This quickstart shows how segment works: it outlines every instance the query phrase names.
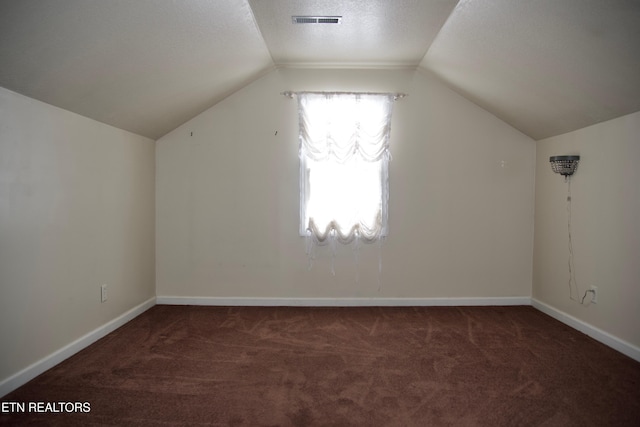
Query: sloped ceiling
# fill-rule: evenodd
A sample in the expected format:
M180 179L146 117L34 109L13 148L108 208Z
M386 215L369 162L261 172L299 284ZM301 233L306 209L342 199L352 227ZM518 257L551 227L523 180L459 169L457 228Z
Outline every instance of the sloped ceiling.
M460 93L536 140L560 134L640 110L640 0L492 0L488 1L462 0L442 29L420 65L447 82Z
M419 68L434 74L455 90L535 139L556 135L640 110L640 2L636 0L306 0L0 0L0 86L155 140L275 67ZM341 24L292 24L291 15L342 15Z
M158 138L206 109L273 66L272 60L256 25L248 2L239 0L0 0L0 86L120 128L154 139Z

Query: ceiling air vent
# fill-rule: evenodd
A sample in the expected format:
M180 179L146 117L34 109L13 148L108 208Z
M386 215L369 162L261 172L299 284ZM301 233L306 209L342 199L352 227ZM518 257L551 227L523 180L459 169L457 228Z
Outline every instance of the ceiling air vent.
M292 16L292 22L295 24L340 24L342 16Z

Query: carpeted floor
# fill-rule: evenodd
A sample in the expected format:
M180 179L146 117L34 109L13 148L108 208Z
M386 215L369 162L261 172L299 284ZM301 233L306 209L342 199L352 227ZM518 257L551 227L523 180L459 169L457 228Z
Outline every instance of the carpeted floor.
M87 402L89 412L27 412L0 413L0 424L87 425L366 426L640 426L640 364L530 307L311 308L155 306L113 333L3 398L1 402Z

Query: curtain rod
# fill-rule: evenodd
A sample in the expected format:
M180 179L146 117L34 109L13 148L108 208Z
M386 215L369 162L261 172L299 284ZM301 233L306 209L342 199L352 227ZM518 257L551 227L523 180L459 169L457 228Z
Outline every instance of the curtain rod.
M366 92L321 92L303 91L297 92L289 91L285 91L280 94L292 99L295 95L300 94L323 94L338 95L342 94L347 95L392 95L395 101L403 98L408 95L404 93L388 93Z

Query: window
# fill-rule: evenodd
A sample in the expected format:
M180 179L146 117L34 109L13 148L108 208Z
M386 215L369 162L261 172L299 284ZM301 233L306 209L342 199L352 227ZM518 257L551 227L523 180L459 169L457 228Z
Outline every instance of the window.
M387 235L388 176L390 123L394 94L308 93L298 93L300 132L300 234L311 238L318 244L324 244L330 239L336 239L343 243L350 243L355 239L372 242Z

